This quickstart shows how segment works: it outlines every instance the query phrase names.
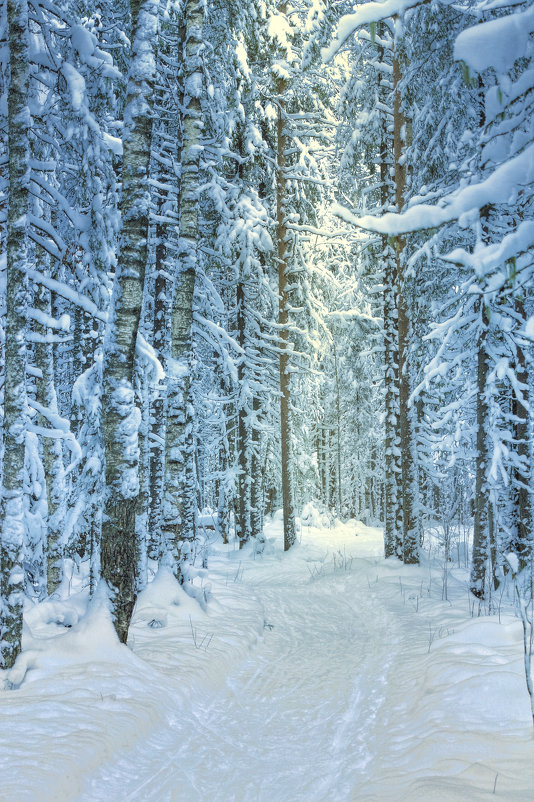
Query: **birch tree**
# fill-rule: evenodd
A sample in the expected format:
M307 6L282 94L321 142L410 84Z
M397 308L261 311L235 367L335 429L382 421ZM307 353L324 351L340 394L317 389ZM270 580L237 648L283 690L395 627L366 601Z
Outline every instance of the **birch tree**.
M29 30L27 0L7 0L7 13L10 77L8 100L9 199L7 227L7 267L5 364L4 371L4 458L2 480L2 490L0 648L0 666L10 669L21 649L24 584L23 566L25 531L24 500L24 466L27 423L26 372L26 313L27 297L25 283L25 272L29 267L29 162L30 154L29 133L32 123L28 103L29 69Z
M102 549L101 554L102 576L108 585L113 619L119 639L125 643L135 602L139 551L136 535L135 518L136 503L139 490L138 468L139 458L138 435L140 416L133 387L136 343L142 304L147 252L149 209L148 184L152 129L151 100L155 66L154 47L156 41L158 10L156 0L131 1L132 44L124 118L121 212L122 216L122 241L116 272L105 346L103 408L103 424L106 470L105 516L102 527Z
M179 207L179 250L177 256L174 295L172 307L170 359L168 365L167 394L167 422L165 456L165 489L163 530L167 551L171 556L177 578L183 584L187 578L187 565L192 556L196 531L197 506L193 438L193 411L190 398L191 370L191 345L194 293L198 262L199 227L199 165L202 142L203 121L201 100L203 89L203 35L204 5L198 0L188 0L184 8L183 35L183 110Z

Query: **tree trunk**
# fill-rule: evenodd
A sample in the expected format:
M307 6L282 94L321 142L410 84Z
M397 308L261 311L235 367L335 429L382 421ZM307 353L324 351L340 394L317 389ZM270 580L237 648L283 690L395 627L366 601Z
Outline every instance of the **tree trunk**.
M470 579L470 588L472 593L479 598L484 598L485 592L486 567L488 555L488 518L489 494L486 475L488 459L487 431L488 421L487 380L489 369L486 341L487 341L489 321L489 311L482 297L477 302L478 312L480 316L480 326L477 344L477 390L476 415L477 425L476 448L476 468L474 512L472 561Z
M160 560L163 552L161 527L162 523L161 519L164 493L164 455L166 412L166 394L164 385L160 385L156 390L156 394L151 406L150 425L149 501L148 522L149 553L152 558ZM169 309L166 272L164 268L165 258L165 247L162 226L156 226L156 256L154 290L153 346L161 363L166 364L167 345L170 334L168 330Z
M532 551L533 545L532 522L532 502L529 490L532 472L529 439L529 377L526 356L521 345L516 344L516 373L518 383L521 387L523 397L521 402L514 393L512 404L512 418L514 422L514 440L517 459L513 472L513 495L515 535L515 540L511 545L513 549L519 556L521 567L525 567L533 556ZM518 319L524 321L526 317L523 297L517 296L515 302L515 309Z
M251 505L250 462L250 433L249 411L246 406L248 400L244 395L245 365L244 356L239 360L238 371L238 385L240 389L238 410L237 453L238 465L237 494L237 505L235 521L235 528L240 548L249 540L251 527L250 512ZM246 325L245 312L245 287L242 279L237 284L236 300L237 304L237 340L244 352L246 348L246 342L245 329Z
M30 152L29 137L31 119L28 107L29 59L28 9L26 0L7 0L10 70L11 77L8 96L9 199L7 229L7 264L4 408L3 430L4 438L3 484L1 496L2 527L1 532L0 667L10 669L20 651L21 645L24 587L23 554L26 525L24 511L24 468L27 421L27 405L25 381L26 367L26 345L25 338L27 297L25 288L24 269L28 267L28 236L29 192L28 177Z
M179 180L176 175L175 165L181 163L181 110L183 106L182 65L174 66L177 54L183 46L184 22L178 6L170 13L160 5L160 45L158 56L157 72L159 77L157 97L155 103L156 124L153 134L152 169L159 182L154 189L157 218L154 226L155 244L154 253L152 343L166 375L168 370L167 362L170 355L173 281L172 277L178 218ZM149 556L159 561L163 555L164 547L162 530L164 502L166 423L167 417L167 384L164 378L154 390L150 419L149 500L148 523Z
M343 513L342 477L341 442L341 413L340 390L340 385L338 367L337 350L334 342L333 348L336 395L336 487L337 491L336 500L337 512L339 518Z
M408 354L410 331L409 309L406 294L404 271L404 254L405 242L402 237L396 237L396 270L398 302L397 306L399 385L399 420L401 463L401 493L403 517L403 542L402 555L404 563L419 563L419 546L414 512L415 502L415 479L412 449L412 422L408 403L410 392L410 375L408 361ZM406 121L402 108L399 85L401 78L401 72L398 56L394 52L393 59L393 73L394 95L393 109L395 184L396 205L398 214L403 211L406 184L406 169L403 158L404 154Z
M289 272L288 234L286 226L286 162L287 136L285 131L286 119L284 96L289 84L284 78L277 81L278 107L277 130L277 167L276 200L279 310L278 318L281 340L279 364L280 386L280 424L282 488L284 536L284 549L288 550L296 541L296 528L293 492L293 474L291 403L291 376L290 372L288 323L289 319L289 295L290 289ZM286 7L284 2L279 9L281 14L286 13Z
M43 436L42 441L43 466L46 482L47 506L47 532L46 555L47 592L50 596L56 591L62 581L62 560L63 554L61 541L64 525L66 498L66 489L64 479L63 448L59 438ZM58 411L54 381L53 358L53 344L45 342L48 330L45 326L37 325L36 329L44 341L35 344L35 363L41 374L36 379L36 400L44 408L57 415ZM41 285L35 290L34 307L46 315L51 316L50 290ZM40 425L45 429L50 427L49 421L40 413Z
M167 551L171 554L176 577L182 584L186 579L186 565L191 554L196 536L196 478L194 452L193 412L190 397L191 371L191 338L194 290L198 261L198 247L199 201L198 197L200 150L203 125L201 102L203 75L202 63L204 7L198 0L187 0L184 11L183 69L184 73L183 123L179 209L180 231L178 266L172 311L171 334L171 359L169 365L167 391L168 396L165 459L165 472L164 537Z
M154 68L153 50L157 31L157 3L153 0L132 1L132 51L124 118L122 203L122 242L115 279L106 342L103 381L103 422L106 468L106 487L105 514L102 526L101 571L109 587L112 615L119 639L125 643L136 598L139 547L136 536L135 515L139 483L138 469L140 412L136 404L133 386L136 342L142 305L145 271L147 260L148 219L150 203L148 187L152 126L150 107Z
M399 527L402 517L399 488L401 475L398 431L399 417L398 335L397 322L397 307L398 303L395 253L387 235L382 235L381 240L382 249L384 294L383 299L384 374L385 394L385 461L384 492L384 537L385 557L401 557L402 533ZM386 212L392 204L392 192L390 170L393 153L393 143L389 127L390 123L383 112L381 119L380 168L381 204L382 213ZM381 102L388 106L391 90L385 75L381 73L379 90ZM385 48L379 45L378 52L380 64L385 61ZM384 23L380 23L378 28L381 39L384 34Z
M256 396L253 397L253 411L255 414L254 423L252 427L252 453L250 470L251 472L251 534L256 540L259 545L256 547L261 550L265 541L263 529L264 511L263 512L264 484L264 479L261 468L262 464L260 449L260 437L258 427L257 415L259 414L261 407L260 399Z

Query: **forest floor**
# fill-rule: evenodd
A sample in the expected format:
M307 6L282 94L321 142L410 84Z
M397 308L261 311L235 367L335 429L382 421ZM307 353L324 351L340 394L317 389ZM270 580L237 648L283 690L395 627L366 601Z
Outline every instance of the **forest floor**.
M283 553L280 518L266 526L267 545L263 555L213 543L206 611L183 592L163 569L139 598L128 649L117 642L103 605L97 600L87 608L87 595L74 584L69 599L45 602L27 611L23 654L12 679L19 687L0 691L0 801L7 802L170 800L181 802L276 802L423 801L534 800L534 741L523 669L521 624L513 614L510 590L505 590L492 617L475 607L467 592L467 570L452 563L448 566L448 601L443 600L443 560L428 557L422 566L406 566L382 558L382 531L354 522L327 527L301 526L300 542L288 553Z

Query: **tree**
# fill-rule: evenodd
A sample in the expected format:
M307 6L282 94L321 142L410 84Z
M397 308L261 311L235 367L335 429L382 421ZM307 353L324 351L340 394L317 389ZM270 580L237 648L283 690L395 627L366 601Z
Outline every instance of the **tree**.
M102 527L102 577L108 585L114 624L120 641L125 643L136 597L136 578L139 556L135 525L136 502L139 491L138 466L139 457L138 436L140 417L133 386L136 342L141 311L147 254L149 203L147 183L149 170L152 124L150 105L154 75L154 45L157 29L157 3L153 0L144 0L139 4L132 0L132 47L124 119L121 213L122 217L122 242L117 265L105 346L103 375L104 389L102 400L106 472L105 516Z
M24 466L27 423L27 403L25 383L26 363L25 313L27 301L24 270L29 266L29 244L28 231L30 207L28 177L30 152L29 135L31 120L27 94L29 81L29 35L28 8L26 0L10 0L7 4L7 18L10 49L10 81L8 99L9 201L7 228L7 270L5 364L4 373L4 456L2 480L1 580L0 659L3 668L11 668L21 648L22 620L24 589L23 553L25 537L24 492Z
M178 580L183 584L187 578L187 563L191 560L196 531L197 505L193 439L193 411L190 398L191 370L191 337L195 283L198 270L199 178L199 164L203 123L201 100L203 89L203 5L197 0L189 0L184 8L183 71L184 85L179 207L180 235L172 310L170 359L168 365L166 450L165 455L165 489L164 534Z

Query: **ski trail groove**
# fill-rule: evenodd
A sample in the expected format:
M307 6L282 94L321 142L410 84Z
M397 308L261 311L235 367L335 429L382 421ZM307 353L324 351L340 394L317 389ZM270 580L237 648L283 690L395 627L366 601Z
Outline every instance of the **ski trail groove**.
M249 586L262 602L269 627L248 656L235 664L218 688L196 688L185 705L182 697L176 699L176 710L167 711L168 726L155 729L147 740L103 768L92 780L83 800L149 800L185 802L327 802L357 799L357 788L366 778L364 771L379 747L374 732L384 699L387 675L398 644L390 634L396 628L364 581L364 572L336 572L313 580L303 572L296 582L292 572L278 571L268 578L257 568L258 581Z

